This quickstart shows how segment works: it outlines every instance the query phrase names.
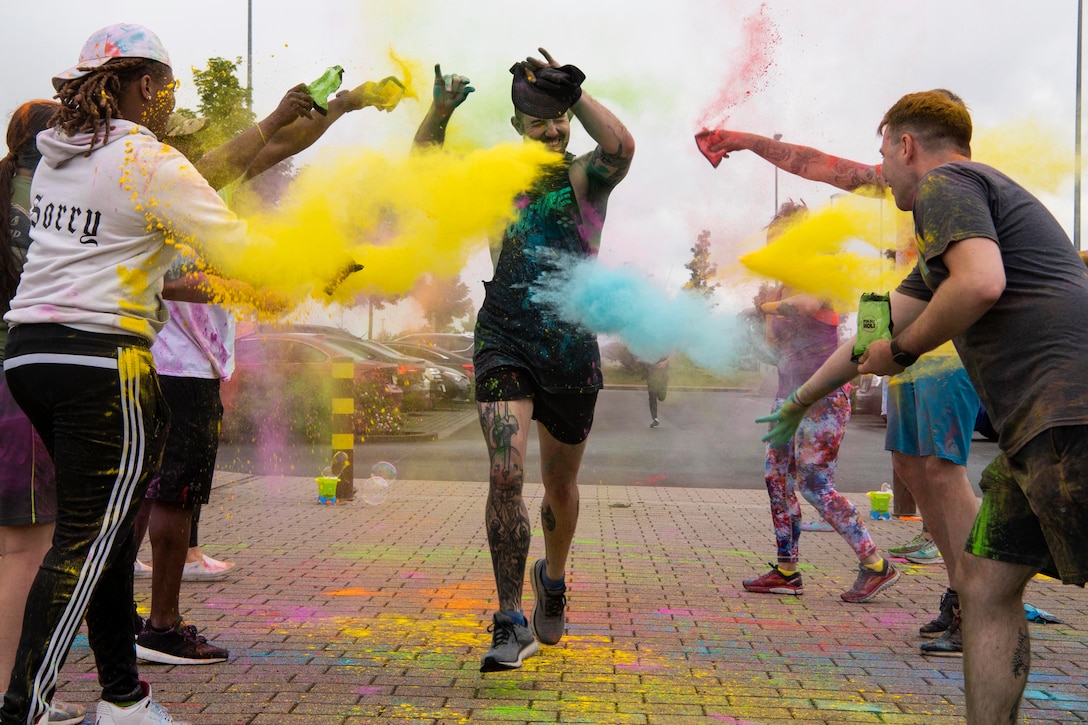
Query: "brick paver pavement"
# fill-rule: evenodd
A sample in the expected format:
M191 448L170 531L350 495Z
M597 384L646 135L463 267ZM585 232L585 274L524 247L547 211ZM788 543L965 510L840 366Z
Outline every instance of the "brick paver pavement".
M583 486L579 528L570 563L568 634L558 646L544 648L519 671L480 674L478 660L491 641L485 630L496 602L482 520L485 484L400 480L381 505L318 506L312 479L221 475L200 526L208 553L237 562L236 573L224 583L185 583L181 602L188 621L232 653L227 663L196 668L141 664L141 672L177 719L215 725L361 725L365 723L629 723L655 725L810 723L951 723L963 721L961 660L921 658L917 628L931 617L945 585L943 566L904 566L902 582L867 605L846 604L838 596L855 578L856 564L845 543L834 533L803 534L805 594L799 598L747 594L740 580L764 571L774 551L765 491ZM1040 578L1029 586L1029 602L1063 619L1065 624L1032 624L1033 668L1022 713L1032 723L1088 721L1087 595L1081 590ZM60 691L67 700L94 705L98 690L85 637L80 638L63 671ZM882 548L912 538L918 523L879 520L870 527ZM529 511L538 509L541 487L529 485ZM149 583L136 582L141 608L148 604ZM534 531L533 554L543 551L540 531ZM867 512L863 496L851 497Z

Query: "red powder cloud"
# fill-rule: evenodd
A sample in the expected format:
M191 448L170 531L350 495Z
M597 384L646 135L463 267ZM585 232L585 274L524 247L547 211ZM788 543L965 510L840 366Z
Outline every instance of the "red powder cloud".
M723 126L728 118L730 110L743 103L752 95L766 88L768 81L767 76L774 63L774 53L781 41L778 27L769 16L768 6L764 2L758 13L746 17L742 24L742 45L737 55L729 64L730 70L716 96L701 116L698 124L699 128L715 128Z

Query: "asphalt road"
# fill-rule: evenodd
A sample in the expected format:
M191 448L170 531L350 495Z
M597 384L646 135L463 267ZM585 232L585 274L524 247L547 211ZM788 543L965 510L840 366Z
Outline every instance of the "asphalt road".
M770 410L771 398L739 392L671 391L659 408L660 427L651 429L645 390L604 390L599 397L594 426L584 458L580 478L583 483L605 485L641 485L737 489L763 488L764 445L759 441L766 428L752 421ZM371 465L379 461L393 462L400 478L407 480L483 481L487 471L486 450L474 414L469 414L463 426L440 440L358 444L355 451L356 482L368 476ZM843 492L866 492L891 479L890 455L884 449L884 424L878 417L861 415L852 418L840 454L836 487ZM218 468L240 473L302 475L318 475L332 453L322 445L273 443L241 445L224 443L220 448ZM976 435L967 469L975 486L982 468L997 454L997 445ZM540 482L537 436L531 435L527 481Z

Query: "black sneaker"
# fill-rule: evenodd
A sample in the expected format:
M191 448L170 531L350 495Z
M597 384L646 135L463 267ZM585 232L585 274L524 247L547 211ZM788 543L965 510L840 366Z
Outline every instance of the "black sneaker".
M516 623L506 614L500 611L493 615L493 625L487 629L493 636L492 646L482 659L480 672L493 672L514 669L522 666L523 660L537 653L538 644L528 626Z
M923 643L920 648L922 654L930 656L963 658L963 644L961 627L962 623L959 606L954 609L953 619L946 630L936 639Z
M192 625L185 625L180 618L171 630L159 632L152 628L149 619L136 641L136 657L150 662L179 665L203 665L219 663L227 660L229 655L228 651L209 643L205 637L198 635L196 627Z
M954 610L959 608L958 592L947 588L945 594L941 597L938 617L920 627L919 632L921 636L929 638L939 637L951 624L954 618Z
M559 590L551 590L546 587L543 580L545 572L545 559L538 559L532 567L531 578L535 596L535 603L532 615L532 629L535 636L541 643L552 645L557 644L565 633L566 588Z

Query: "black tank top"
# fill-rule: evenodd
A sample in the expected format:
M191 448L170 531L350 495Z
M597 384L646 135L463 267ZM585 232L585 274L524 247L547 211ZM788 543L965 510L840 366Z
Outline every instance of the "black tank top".
M476 319L474 364L477 378L501 366L515 366L529 371L539 386L548 392L565 393L593 392L602 388L599 347L595 335L579 325L560 319L551 311L532 301L532 285L544 274L557 272L560 258L570 255L585 257L594 254L585 236L577 200L570 183L569 170L574 157L567 153L563 164L550 168L532 189L518 198L519 216L504 232L501 250L493 279L485 284L485 299Z

